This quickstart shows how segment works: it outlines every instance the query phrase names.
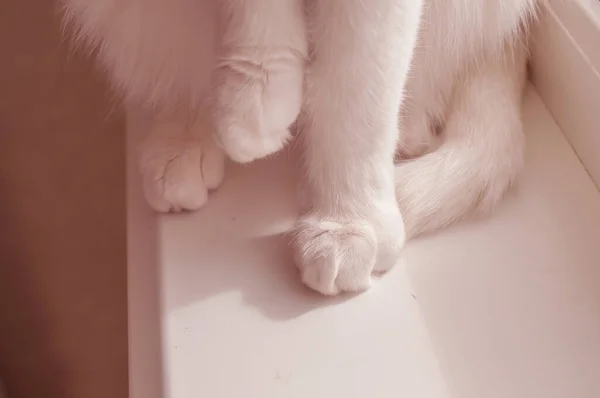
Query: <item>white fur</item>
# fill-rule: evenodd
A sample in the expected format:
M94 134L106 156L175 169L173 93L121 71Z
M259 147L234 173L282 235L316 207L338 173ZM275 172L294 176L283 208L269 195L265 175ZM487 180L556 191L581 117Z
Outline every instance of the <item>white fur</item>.
M167 113L156 115L146 138L138 150L138 167L141 172L145 196L149 204L158 211L163 212L189 210L197 210L205 204L208 198L208 191L217 188L223 179L225 158L221 150L205 131L210 131L205 120L201 118L195 118L187 119L184 115Z
M301 107L304 66L308 49L304 19L303 0L219 0L219 44L217 50L217 60L212 77L213 83L210 104L214 133L218 141L232 159L239 162L250 162L280 150L291 137L288 127L297 119Z
M141 149L139 162L148 201L158 211L194 210L205 204L208 190L216 188L223 177L223 156L212 136L232 159L245 163L279 150L290 138L289 128L301 110L300 131L304 152L305 186L311 203L295 230L294 250L305 284L325 294L364 290L370 286L372 272L385 271L397 261L406 236L399 205L406 224L406 235L413 236L449 225L474 210L489 211L497 204L522 167L524 142L521 131L520 108L526 65L525 27L539 0L239 0L63 0L68 21L75 22L77 37L91 44L125 100L156 109L157 119ZM396 148L400 163L394 167L393 159Z
M297 262L307 285L325 294L336 294L342 291L359 291L370 287L372 271L385 271L397 262L404 242L404 230L394 191L394 155L397 138L397 118L403 95L403 90L417 36L420 18L421 0L345 0L341 1L314 1L308 14L310 41L313 47L313 56L306 78L306 89L300 129L304 146L305 184L312 202L308 212L297 224L295 246Z
M420 41L415 52L414 67L407 86L407 99L402 116L404 130L399 145L399 157L413 160L401 161L396 170L396 194L404 217L408 237L436 230L456 221L468 213L476 211L489 212L500 200L507 189L515 180L523 164L524 144L520 113L521 100L526 71L526 26L541 1L531 0L428 0L425 9Z

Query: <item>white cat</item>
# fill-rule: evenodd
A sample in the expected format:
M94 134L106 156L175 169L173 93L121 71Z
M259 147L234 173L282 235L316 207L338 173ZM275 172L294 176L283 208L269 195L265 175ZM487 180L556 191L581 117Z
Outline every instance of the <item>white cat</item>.
M298 129L304 152L304 178L301 183L310 198L309 209L297 224L294 242L297 263L306 285L326 295L368 289L372 273L388 270L398 260L406 235L413 236L449 225L468 213L491 211L515 179L523 163L524 141L521 129L520 108L526 72L526 26L540 0L64 0L67 20L76 23L78 37L98 49L98 57L127 101L153 108L156 120L140 150L139 164L147 200L158 211L194 210L201 207L223 178L223 149L231 159L245 163L280 150L290 139L289 127L300 115ZM396 149L400 164L393 165Z

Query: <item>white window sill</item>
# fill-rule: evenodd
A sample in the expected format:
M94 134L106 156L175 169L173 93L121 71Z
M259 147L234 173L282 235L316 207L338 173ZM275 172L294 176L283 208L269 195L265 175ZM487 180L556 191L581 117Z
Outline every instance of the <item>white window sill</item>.
M292 170L284 156L249 167L230 168L225 184L197 214L157 216L145 206L133 162L129 162L129 243L130 384L132 398L245 397L274 398L340 397L575 398L600 397L600 195L590 175L600 177L599 148L599 115L586 113L585 125L575 117L586 109L568 110L567 100L580 99L581 90L597 87L600 83L577 68L575 55L560 65L539 64L543 56L561 60L541 39L534 51L534 86L528 88L523 108L528 141L527 166L519 183L492 218L462 225L407 245L404 264L393 269L369 292L346 301L327 299L305 290L298 280L283 236L296 217ZM577 73L579 91L569 89L555 77L564 69ZM540 28L546 40L562 40L553 20ZM141 127L135 120L130 120L130 150ZM594 91L595 109L598 105L600 90ZM580 162L568 139L588 169Z

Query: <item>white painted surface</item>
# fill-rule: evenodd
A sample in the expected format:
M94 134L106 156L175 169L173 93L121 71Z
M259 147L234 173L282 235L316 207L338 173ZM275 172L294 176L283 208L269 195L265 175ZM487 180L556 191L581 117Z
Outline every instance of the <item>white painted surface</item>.
M600 104L600 23L598 17L600 13L600 0L549 0L550 7L542 14L540 23L535 25L532 43L532 79L543 101L573 147L595 183L600 187Z
M207 207L195 214L155 216L145 207L133 167L129 176L130 320L131 398L167 397L172 398L295 398L346 397L393 398L587 398L600 397L600 194L537 95L530 88L523 108L529 144L526 170L515 190L492 218L462 225L407 245L404 262L379 281L371 291L357 297L331 300L305 290L299 282L289 255L285 234L296 217L293 166L284 156L243 168L231 167L223 187L213 195ZM132 119L130 139L144 127Z
M600 0L579 0L582 4L584 9L593 17L599 27L600 25Z

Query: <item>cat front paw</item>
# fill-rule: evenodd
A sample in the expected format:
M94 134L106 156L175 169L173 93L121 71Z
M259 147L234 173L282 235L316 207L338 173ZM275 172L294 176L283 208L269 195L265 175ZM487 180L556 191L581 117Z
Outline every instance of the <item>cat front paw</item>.
M399 213L388 220L365 220L337 221L311 216L303 217L296 226L293 247L296 264L300 272L303 283L312 289L325 295L335 295L346 292L356 293L368 290L372 284L373 276L387 271L399 261L404 242L404 229L402 219Z
M406 125L399 137L397 144L395 160L399 162L416 158L431 152L441 144L441 137L443 129L443 124L440 120L433 119L425 113L417 111L415 115L407 121Z
M151 136L140 146L138 154L138 167L142 177L144 194L147 201L152 208L159 212L169 212L190 211L199 209L207 202L209 190L216 189L222 181L224 174L224 154L211 139L192 136L177 136L160 132Z
M298 57L278 54L275 58L282 57L275 66L269 66L269 62L248 61L246 56L239 59L240 54L230 54L214 72L213 78L215 82L212 107L212 117L215 139L225 151L230 159L239 163L246 163L263 158L282 149L292 138L289 128L299 115L302 100L303 68L303 60Z
M242 121L230 122L227 126L221 126L220 131L222 132L216 138L219 142L220 146L225 150L230 159L238 163L249 163L277 152L284 147L291 138L291 133L285 128L268 132L262 132L257 128L245 125Z

